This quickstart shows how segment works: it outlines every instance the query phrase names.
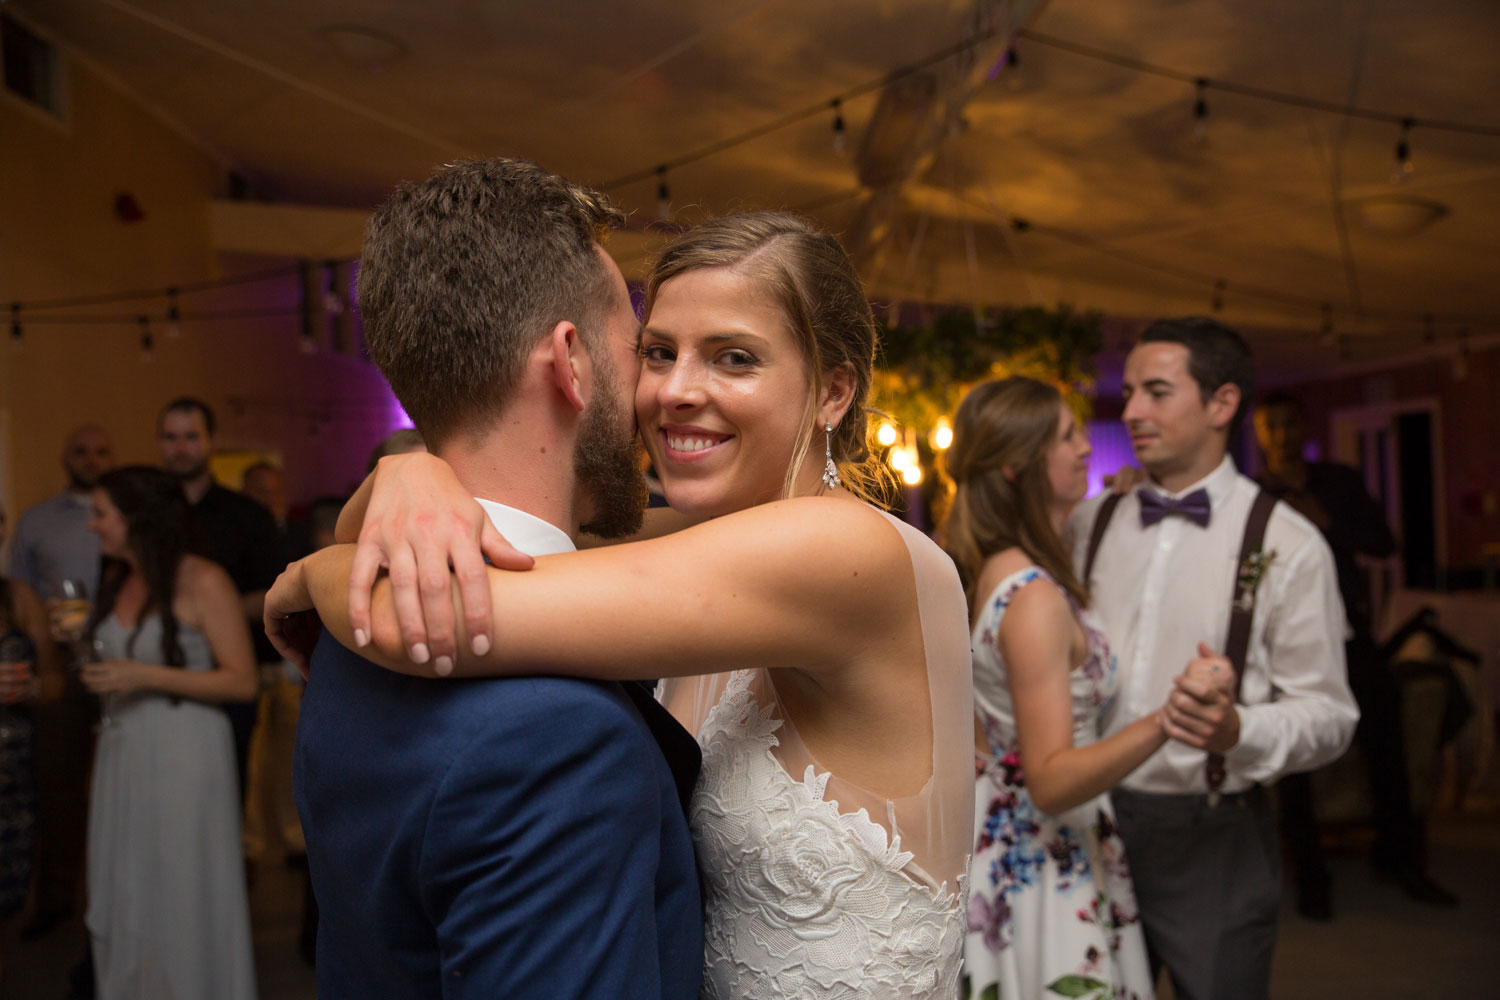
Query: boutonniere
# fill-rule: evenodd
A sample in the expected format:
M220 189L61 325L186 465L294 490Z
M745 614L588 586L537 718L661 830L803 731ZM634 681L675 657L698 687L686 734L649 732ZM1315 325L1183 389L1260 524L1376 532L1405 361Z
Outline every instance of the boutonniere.
M1237 608L1247 611L1253 608L1255 594L1261 581L1276 557L1277 553L1275 549L1268 551L1255 551L1250 553L1241 564L1238 571L1235 603Z

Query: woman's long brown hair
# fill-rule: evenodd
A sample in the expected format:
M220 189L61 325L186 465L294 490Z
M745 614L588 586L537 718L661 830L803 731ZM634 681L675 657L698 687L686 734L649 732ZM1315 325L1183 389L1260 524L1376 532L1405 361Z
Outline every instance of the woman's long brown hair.
M1046 466L1046 453L1058 430L1062 396L1055 387L1030 378L1012 377L977 384L960 403L955 419L953 444L945 455L945 468L955 488L944 532L944 547L956 564L972 608L987 595L974 593L983 564L991 556L1010 547L1020 547L1082 606L1088 606L1089 594L1074 570L1067 547L1052 525L1049 511L1053 498Z

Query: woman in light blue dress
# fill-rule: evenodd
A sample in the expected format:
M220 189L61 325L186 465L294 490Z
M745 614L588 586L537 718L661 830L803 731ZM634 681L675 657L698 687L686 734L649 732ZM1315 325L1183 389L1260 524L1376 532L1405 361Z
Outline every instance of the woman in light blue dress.
M178 481L158 469L130 466L103 475L95 492L90 527L99 537L104 560L99 599L89 628L98 661L84 667L84 684L103 699L91 794L87 859L89 902L87 914L100 1000L255 1000L254 969L240 837L240 812L230 724L216 703L254 697L256 681L249 631L228 574L213 563L187 553L192 515Z

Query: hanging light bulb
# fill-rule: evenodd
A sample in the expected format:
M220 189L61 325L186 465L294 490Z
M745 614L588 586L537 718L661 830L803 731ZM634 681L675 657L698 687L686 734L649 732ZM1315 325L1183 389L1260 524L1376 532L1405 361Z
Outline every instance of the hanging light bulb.
M326 286L323 296L323 309L326 314L333 317L342 315L347 307L343 296L338 289L337 262L331 260L325 262Z
M657 168L658 183L657 196L657 216L662 221L668 221L671 215L670 202L670 191L667 181L667 167L664 163Z
M834 112L834 116L832 124L832 136L833 148L837 154L842 155L847 151L847 132L845 120L841 111L841 99L835 97L831 102L831 106Z
M915 486L921 483L923 476L922 469L918 463L912 462L901 470L901 477L904 483L909 486Z
M179 289L173 288L168 289L167 331L169 338L176 339L181 338L181 330L180 326L181 314L177 297Z
M898 472L903 472L911 463L911 458L905 447L898 446L891 449L888 459L889 463L894 470Z
M889 447L894 444L897 439L897 430L895 426L888 421L882 421L877 430L876 438L879 445L883 447Z
M1199 78L1196 82L1196 92L1193 110L1194 123L1193 128L1193 138L1196 143L1203 144L1207 139L1207 125L1208 107L1205 94L1208 83L1207 78Z
M140 360L142 364L151 363L153 356L154 340L150 331L149 318L144 315L137 316L137 322L140 329Z
M943 417L938 420L929 436L929 442L934 450L940 452L945 451L952 445L953 437L952 425L947 418Z
M10 334L12 349L17 354L24 352L24 334L20 317L22 305L18 302L13 302L10 307L11 319Z
M1005 82L1007 89L1014 91L1020 90L1023 82L1019 74L1019 57L1015 44L1011 43L1007 48L1004 58Z
M1392 176L1392 183L1398 184L1404 182L1414 170L1410 155L1409 133L1414 124L1413 119L1407 118L1402 121L1401 128L1395 147L1394 154L1396 166Z

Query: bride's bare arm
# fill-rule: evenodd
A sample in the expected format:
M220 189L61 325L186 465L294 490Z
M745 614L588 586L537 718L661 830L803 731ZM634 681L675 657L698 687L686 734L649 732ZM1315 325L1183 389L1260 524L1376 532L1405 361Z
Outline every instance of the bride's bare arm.
M900 535L873 509L845 500L803 499L763 505L654 540L540 559L530 574L486 571L491 599L500 624L490 649L483 656L461 643L455 674L480 675L542 672L608 678L687 675L740 668L795 666L815 672L839 669L875 650L901 640L912 619L910 558ZM308 557L301 570L306 594L331 632L352 649L357 645L348 612L347 581L355 557L350 546L339 546ZM406 673L433 674L434 667L413 663L408 652L418 633L402 633L388 580L381 579L373 593L371 643L358 651L376 663ZM302 610L283 603L277 613Z
M385 456L342 509L335 538L342 542L358 542L349 581L348 611L354 628L370 634L370 592L382 567L389 571L398 621L404 634L413 636L417 656L451 659L459 646L458 621L461 616L467 648L486 649L493 635L484 570L484 558L499 569L529 570L533 559L509 546L445 461L425 452ZM664 508L647 511L645 525L631 541L657 537L691 525L698 520ZM583 547L607 545L612 542L586 538Z
M997 639L1008 670L1025 782L1036 807L1053 816L1111 789L1156 751L1167 739L1158 711L1136 720L1115 734L1080 748L1073 745L1070 644L1076 626L1070 608L1059 589L1040 579L1018 590L1005 612Z
M446 462L425 452L383 457L341 512L335 538L359 542L348 579L348 611L356 627L369 632L369 593L382 567L398 585L398 610L407 629L425 633L419 652L436 649L427 655L451 656L455 639L455 599L449 588L457 586L457 614L462 617L466 634L483 648L492 632L484 570L484 558L503 570L528 570L533 559L513 548L496 530L470 492L464 489Z

